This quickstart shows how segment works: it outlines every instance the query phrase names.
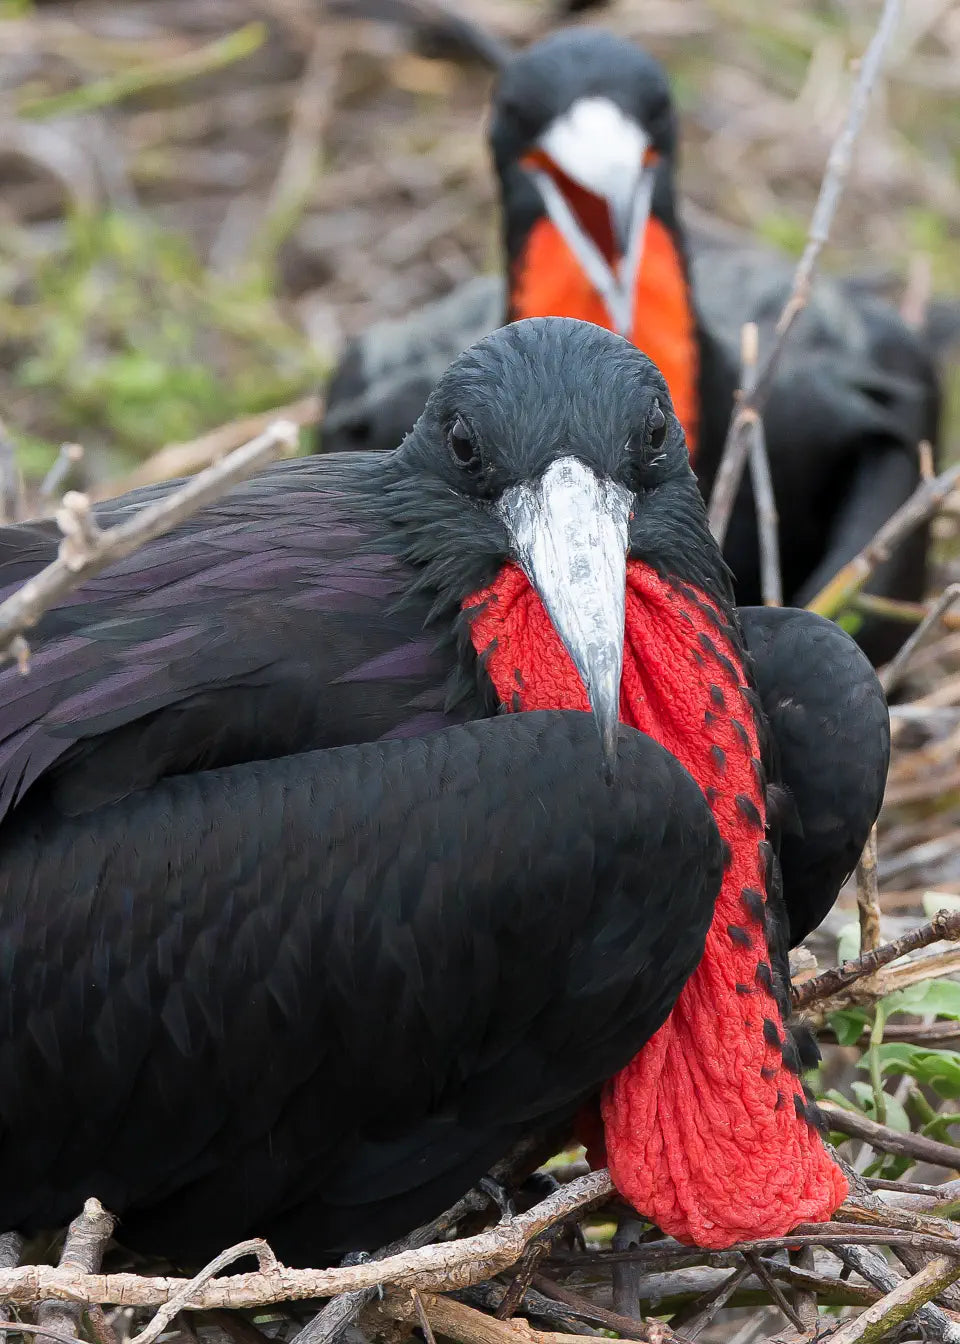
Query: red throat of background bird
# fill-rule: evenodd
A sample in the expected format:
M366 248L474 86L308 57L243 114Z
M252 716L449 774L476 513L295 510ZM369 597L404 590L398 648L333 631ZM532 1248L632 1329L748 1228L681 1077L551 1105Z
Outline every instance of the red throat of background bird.
M638 1211L679 1240L717 1249L756 1236L783 1236L800 1222L827 1220L847 1194L846 1179L828 1156L807 1106L799 1077L787 1067L781 1048L785 1029L773 992L764 927L768 850L765 838L765 799L756 724L739 656L723 632L724 620L707 597L687 585L673 584L639 562L629 561L620 720L654 737L684 765L705 793L730 855L701 964L687 983L669 1019L633 1060L604 1089L601 1103L607 1163L616 1186ZM493 585L464 604L476 609L470 635L503 704L510 710L565 709L589 711L587 694L538 597L519 568L507 564Z
M685 434L691 459L695 461L699 424L699 351L693 306L684 264L675 238L661 221L651 216L647 225L634 299L634 324L629 338L657 365L667 382L674 408ZM560 316L584 320L609 329L613 322L604 302L551 221L541 217L530 230L523 253L512 271L510 303L511 321L531 317ZM590 232L597 235L602 252L610 253L598 225Z

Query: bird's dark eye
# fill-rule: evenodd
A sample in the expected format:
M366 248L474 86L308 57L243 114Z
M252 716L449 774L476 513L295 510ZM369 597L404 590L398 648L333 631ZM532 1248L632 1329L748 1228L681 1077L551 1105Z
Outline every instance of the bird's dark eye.
M651 412L648 418L647 429L650 447L653 452L659 452L663 447L665 441L667 424L665 415L658 401L655 398Z
M453 422L448 433L448 444L451 454L459 466L467 468L480 466L480 454L471 434L461 417L457 416Z

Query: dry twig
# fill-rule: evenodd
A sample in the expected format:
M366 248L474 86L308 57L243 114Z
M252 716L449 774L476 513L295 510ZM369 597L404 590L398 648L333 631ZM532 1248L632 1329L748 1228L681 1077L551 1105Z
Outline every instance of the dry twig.
M852 559L846 563L807 605L807 609L832 619L843 611L866 583L874 571L908 535L937 512L960 480L960 465L955 465L930 480L922 480L913 494L885 523L866 546Z
M879 897L876 825L871 830L856 872L861 956L877 949L880 943L880 921L881 913Z
M842 1324L831 1337L831 1344L874 1344L904 1322L939 1294L944 1288L960 1279L960 1264L938 1256L917 1274L901 1282L876 1303L852 1320Z
M818 258L829 236L833 221L849 175L854 145L861 128L869 99L881 67L885 51L900 18L900 0L885 0L878 27L860 64L859 72L853 87L845 121L832 146L811 221L806 246L795 271L791 293L778 319L775 343L748 391L744 388L729 428L709 504L709 523L714 536L722 547L747 457L754 435L750 427L758 419L769 395L791 328L807 304Z
M434 1330L462 1344L584 1344L595 1337L537 1331L521 1318L500 1321L451 1298L422 1294L423 1308ZM649 1344L678 1344L679 1337L666 1325L658 1321L651 1321L641 1325L634 1321L634 1338ZM390 1293L379 1310L394 1319L417 1322L418 1317L411 1293Z
M856 1246L837 1247L837 1253L843 1262L855 1270L869 1283L887 1293L893 1292L903 1281L902 1276L896 1273L881 1255L864 1247ZM953 1322L940 1307L928 1302L919 1307L916 1314L917 1325L923 1333L946 1344L960 1344L960 1327Z
M851 985L901 957L941 940L950 941L960 940L960 912L940 911L930 922L858 958L831 969L793 989L792 995L794 1008L801 1009L821 1000L831 998Z
M830 1102L822 1102L821 1108L831 1128L850 1136L864 1140L882 1151L909 1157L960 1172L960 1149L922 1135L903 1133L875 1122L859 1112L848 1111Z
M157 502L138 511L134 517L103 532L97 527L85 495L67 495L57 517L64 536L57 559L0 604L0 658L16 656L23 661L25 646L23 636L51 606L112 563L167 532L228 491L235 484L266 465L283 452L294 449L297 439L296 427L290 422L277 421L264 433Z
M69 1226L59 1264L61 1270L83 1274L95 1273L99 1269L106 1246L113 1232L114 1220L94 1197L86 1201L83 1211ZM55 1300L41 1301L37 1311L37 1324L42 1330L55 1332L61 1337L76 1337L82 1313L81 1305Z
M314 424L319 418L322 408L321 399L315 394L267 412L245 417L218 427L191 441L166 446L126 475L92 491L91 498L96 502L116 497L137 488L192 474L209 466L266 431L277 421L287 421L299 427Z
M960 584L955 583L948 586L928 609L922 620L891 661L880 673L880 680L885 693L889 694L902 678L909 666L917 649L928 637L960 595Z
M278 1264L251 1273L218 1277L198 1288L196 1281L172 1277L148 1277L135 1274L86 1274L45 1266L26 1266L0 1272L0 1301L33 1302L47 1298L105 1305L158 1306L184 1294L183 1310L255 1306L329 1296L384 1284L417 1288L422 1292L449 1291L476 1283L516 1264L530 1240L557 1223L582 1212L614 1193L609 1174L604 1170L586 1175L557 1190L533 1208L472 1237L399 1253L384 1260L324 1270L294 1269Z

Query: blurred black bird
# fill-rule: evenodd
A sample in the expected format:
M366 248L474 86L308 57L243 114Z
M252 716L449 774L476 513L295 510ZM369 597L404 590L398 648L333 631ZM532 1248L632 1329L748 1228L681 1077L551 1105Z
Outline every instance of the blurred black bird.
M713 1245L830 1214L846 1188L823 1148L797 1074L810 1047L791 1035L777 830L810 819L821 866L784 872L794 902L831 900L879 807L888 747L885 707L872 669L846 634L804 613L747 613L756 678L664 380L634 346L598 326L556 319L521 322L492 334L453 363L401 451L301 459L272 469L90 582L45 616L33 639L32 672L0 671L0 937L5 1009L0 1019L0 1226L31 1231L64 1223L91 1193L119 1213L124 1242L194 1261L251 1232L268 1236L283 1259L302 1264L381 1244L449 1205L531 1126L569 1120L610 1079L602 1101L607 1160L624 1195L676 1235ZM51 523L0 530L0 583L7 592L53 555ZM789 818L768 713L790 754L818 759ZM682 1175L718 1114L738 1132L738 1155L717 1144L703 1169ZM100 523L117 522L163 490L142 490L98 510Z
M668 381L705 498L713 486L739 381L740 333L744 321L759 323L762 350L771 348L775 323L790 290L792 268L767 249L731 246L711 235L693 239L692 260L675 199L677 128L669 84L662 67L644 50L603 30L581 27L556 33L515 55L483 30L459 17L446 31L456 49L471 51L496 71L489 138L502 201L506 280L478 279L406 321L377 326L350 343L330 382L320 440L324 451L393 448L408 432L436 375L462 348L507 318L562 314L603 324L628 337L653 359ZM935 358L925 338L907 327L892 308L857 284L820 280L792 336L764 416L779 522L782 585L787 603L802 606L862 547L919 483L918 444L938 442L940 394ZM751 482L744 480L724 546L741 605L760 601L759 548ZM921 527L876 571L868 591L893 598L920 600L925 592L927 529ZM339 0L338 7L443 30L445 12L422 0ZM910 630L901 623L865 615L856 636L875 664L888 660Z

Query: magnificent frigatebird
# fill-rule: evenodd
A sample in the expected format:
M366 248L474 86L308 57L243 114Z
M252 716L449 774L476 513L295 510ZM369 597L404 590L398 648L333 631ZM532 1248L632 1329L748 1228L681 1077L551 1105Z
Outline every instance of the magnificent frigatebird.
M119 1212L123 1240L191 1260L256 1231L294 1263L379 1244L447 1205L529 1126L567 1118L603 1084L606 1153L622 1193L669 1232L713 1246L830 1214L846 1185L824 1150L799 1078L800 1052L790 1028L776 827L767 803L777 764L732 599L663 378L634 346L598 326L556 319L522 322L495 333L454 362L400 451L300 459L267 472L80 589L37 627L30 675L0 673L3 882L0 923L6 1006L0 1028L0 1225L28 1230L62 1222L92 1193ZM6 585L51 548L42 523L0 533ZM847 738L810 726L823 757L842 769ZM105 507L99 521L115 521L158 493L150 488ZM873 672L851 641L866 692L882 703Z
M563 314L620 330L650 356L667 378L705 497L712 489L738 384L740 329L748 319L760 323L763 349L771 348L774 325L790 289L791 268L770 251L694 245L691 266L675 195L677 127L668 79L656 60L638 47L603 30L581 27L556 33L516 55L478 37L473 46L497 72L489 134L502 205L506 281L478 280L405 323L383 324L351 343L330 382L321 439L324 450L393 448L413 423L433 378L460 349L507 318ZM919 483L918 442L937 444L940 394L934 359L923 338L908 329L891 307L861 289L823 280L793 333L764 416L779 522L783 586L787 602L801 606L860 548ZM738 495L724 549L742 605L760 601L759 549L751 483L746 479ZM925 586L926 531L920 528L875 574L869 591L919 601ZM870 616L863 620L856 637L877 664L888 659L906 636L904 625ZM421 17L408 0L347 0L347 7L395 15ZM455 36L465 42L475 30L460 18Z

